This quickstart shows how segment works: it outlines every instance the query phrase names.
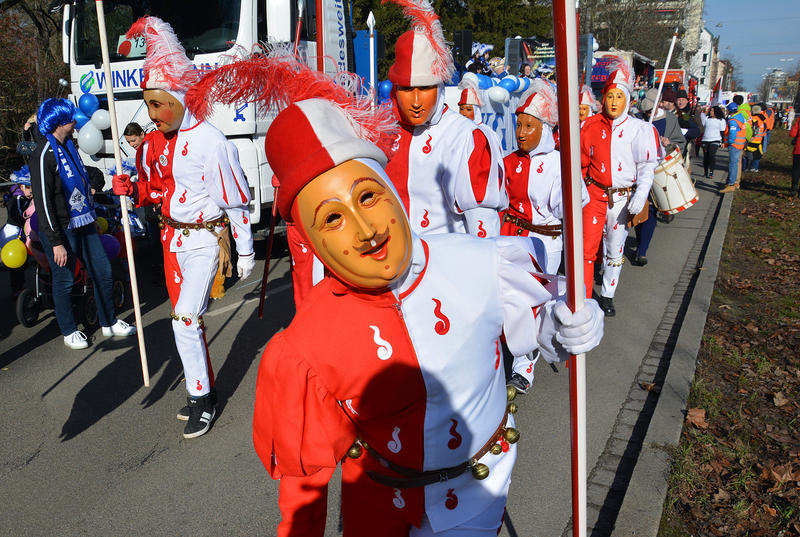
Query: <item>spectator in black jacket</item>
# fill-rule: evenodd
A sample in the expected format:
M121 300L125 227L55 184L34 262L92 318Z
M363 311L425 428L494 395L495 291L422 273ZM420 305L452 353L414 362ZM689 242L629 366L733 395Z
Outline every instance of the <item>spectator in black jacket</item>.
M38 128L44 138L37 146L30 160L31 184L38 215L39 237L51 268L52 278L52 291L57 320L66 346L77 350L88 347L86 335L77 329L72 311L71 292L74 283L73 278L77 258L87 268L93 281L98 315L104 336L128 336L135 333L135 328L115 316L112 298L112 280L110 263L96 229L96 220L89 176L71 140L75 125L73 104L65 99L47 99L40 106L37 114Z

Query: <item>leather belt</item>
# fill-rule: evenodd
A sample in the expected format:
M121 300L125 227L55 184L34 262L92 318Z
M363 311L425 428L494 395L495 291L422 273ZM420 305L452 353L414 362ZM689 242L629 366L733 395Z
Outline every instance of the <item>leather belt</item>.
M159 213L159 227L163 229L164 226L167 225L175 229L182 229L184 235L188 235L190 230L198 230L205 229L212 232L218 225L223 227L229 223L229 218L225 215L215 219L203 222L191 223L185 223L176 221L165 215Z
M607 195L608 201L607 201L609 208L613 208L614 204L613 199L613 194L618 193L633 193L636 189L637 185L635 184L628 187L616 188L608 187L600 183L587 175L584 180L588 184L592 184L605 191Z
M403 489L423 487L428 485L453 479L463 474L477 464L478 460L488 453L491 449L502 437L509 413L507 408L498 428L480 450L468 460L451 467L434 470L420 471L398 465L386 459L363 440L358 440L365 450L383 466L406 477L393 477L370 471L366 472L369 477L376 482L394 488Z
M515 215L514 214L506 213L503 218L503 222L509 222L528 231L555 238L562 235L562 227L560 224L548 225L535 225L526 220Z

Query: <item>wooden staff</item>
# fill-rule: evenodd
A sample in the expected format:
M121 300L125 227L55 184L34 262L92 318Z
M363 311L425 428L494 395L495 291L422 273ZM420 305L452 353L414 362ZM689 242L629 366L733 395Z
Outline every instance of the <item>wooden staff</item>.
M559 120L561 171L564 218L564 232L567 287L567 304L574 313L584 307L582 198L579 129L579 115L578 56L575 0L553 0L553 15L556 55L557 89ZM586 395L585 354L570 356L569 363L572 499L573 537L584 537L586 529L587 484L586 443Z
M666 60L664 69L660 80L654 105L649 118L649 123L653 123L658 107L658 106L667 74L668 68L679 31L679 27L676 26Z
M120 201L126 250L133 301L138 342L144 386L150 387L149 374L143 332L143 328L134 259L128 212L128 198L120 195ZM116 169L119 173L122 169L122 161L120 149L118 142L119 135L113 90L113 80L110 65L103 4L103 0L95 0L103 65L106 83L106 88L111 124L112 137Z

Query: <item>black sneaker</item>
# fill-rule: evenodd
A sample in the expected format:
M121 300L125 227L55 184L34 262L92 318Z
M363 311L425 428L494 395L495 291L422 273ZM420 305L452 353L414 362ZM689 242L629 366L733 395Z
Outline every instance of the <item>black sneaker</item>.
M599 296L597 299L598 304L604 312L606 317L611 317L615 316L616 312L613 303L613 299L609 297Z
M518 393L523 394L527 393L531 386L531 383L522 375L518 373L514 373L508 383L516 389Z
M183 421L188 421L190 412L188 404L179 410L176 416L178 420ZM212 387L209 393L211 405L216 406L217 402L217 397L216 388Z
M197 437L207 433L215 415L215 408L210 399L209 395L198 398L187 397L187 404L189 411L189 417L183 433L183 437L188 439Z
M640 255L636 254L638 255L635 255L631 262L636 266L643 266L647 265L648 261L646 257L647 256Z

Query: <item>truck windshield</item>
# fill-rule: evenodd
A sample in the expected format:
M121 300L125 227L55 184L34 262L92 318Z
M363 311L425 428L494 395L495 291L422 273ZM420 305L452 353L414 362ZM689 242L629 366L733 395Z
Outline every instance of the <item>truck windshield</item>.
M147 15L159 17L171 25L191 59L194 55L228 50L238 34L241 0L104 0L104 7L109 51L112 62L143 58L145 49L142 42L134 45L127 56L120 55L117 50L121 42L125 40L125 33L138 18ZM96 64L102 62L95 4L95 0L78 0L75 4L75 64Z

